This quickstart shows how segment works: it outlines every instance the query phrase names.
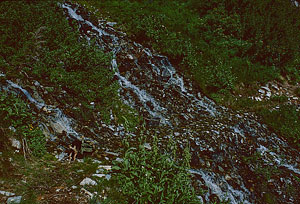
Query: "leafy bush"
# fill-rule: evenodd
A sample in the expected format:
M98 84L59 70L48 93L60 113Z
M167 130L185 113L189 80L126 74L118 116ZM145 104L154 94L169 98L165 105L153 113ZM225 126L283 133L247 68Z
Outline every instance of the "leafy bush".
M0 128L6 129L7 135L9 137L9 128L15 129L15 135L21 139L25 139L28 140L28 145L34 156L43 156L46 152L46 141L44 136L39 128L35 123L36 122L36 118L31 112L24 101L17 97L12 94L8 94L2 91L0 93L0 115L1 119L0 124Z
M188 171L190 157L188 149L185 149L185 154L184 161L179 161L176 157L176 150L173 144L167 150L173 153L160 153L158 148L157 139L155 137L151 151L146 149L141 142L137 149L132 147L127 149L123 161L119 163L117 163L114 169L120 171L117 173L118 181L122 193L129 203L198 203L191 185L191 181L187 169Z

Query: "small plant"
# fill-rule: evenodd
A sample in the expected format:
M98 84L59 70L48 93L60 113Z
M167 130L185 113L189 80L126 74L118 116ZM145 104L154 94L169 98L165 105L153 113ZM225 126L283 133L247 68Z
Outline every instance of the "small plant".
M121 192L127 199L128 203L138 203L142 204L147 203L199 203L195 196L194 190L191 185L191 181L188 172L190 156L188 148L185 149L185 155L183 160L176 159L176 149L174 144L170 145L167 150L172 153L161 153L158 147L157 138L155 137L151 150L146 149L141 141L138 148L128 147L125 153L124 160L114 166L114 169L118 171L117 177Z

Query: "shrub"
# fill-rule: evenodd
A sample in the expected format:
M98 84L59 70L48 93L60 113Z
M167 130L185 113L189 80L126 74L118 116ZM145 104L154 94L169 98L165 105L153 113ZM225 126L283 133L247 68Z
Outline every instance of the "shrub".
M172 144L168 150L173 153L160 153L158 148L157 139L155 137L151 151L145 148L142 141L137 149L132 147L127 149L123 161L119 163L117 163L114 169L119 171L117 175L122 194L126 197L129 203L195 203L199 203L196 199L195 194L192 188L190 178L187 172L189 165L190 156L188 149L185 149L185 156L183 161L176 160L176 150Z

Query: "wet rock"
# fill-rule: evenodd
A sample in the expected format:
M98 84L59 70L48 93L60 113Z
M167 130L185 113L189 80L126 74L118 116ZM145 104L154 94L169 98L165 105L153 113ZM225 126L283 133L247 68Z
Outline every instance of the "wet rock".
M169 70L165 69L162 71L162 76L161 74L162 77L162 79L163 81L167 81L171 78L171 74Z
M149 143L145 143L144 146L146 149L151 150L152 148Z
M10 196L14 196L15 194L10 192L2 191L0 191L0 193L1 195L9 197Z
M8 198L7 203L8 204L16 204L21 203L22 197L23 196L15 196L17 197L12 197Z
M257 101L261 101L263 100L259 97L255 97L255 100Z
M264 86L260 88L264 90L267 92L271 92L271 91L267 86Z
M200 203L204 203L204 201L202 197L203 196L197 196L198 199Z

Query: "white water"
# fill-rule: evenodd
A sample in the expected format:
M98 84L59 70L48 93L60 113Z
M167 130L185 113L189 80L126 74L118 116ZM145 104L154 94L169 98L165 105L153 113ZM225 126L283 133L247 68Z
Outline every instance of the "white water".
M167 109L160 106L152 96L145 91L140 89L118 73L115 74L119 77L121 86L124 88L128 88L134 91L134 92L139 98L141 102L143 102L144 107L145 107L150 114L154 117L156 117L160 118L162 124L169 124L164 116L160 113ZM154 108L153 112L147 105L146 102L150 102Z
M62 133L64 130L67 134L71 134L76 137L79 138L79 136L77 132L72 128L72 125L73 121L67 117L63 113L60 109L56 108L52 108L52 107L40 102L36 101L27 90L7 79L7 83L10 85L6 88L10 89L12 88L20 91L25 95L27 99L37 107L37 109L42 110L46 113L47 120L49 123L51 127L55 132ZM49 131L43 124L41 127L43 131Z
M158 62L152 62L149 59L149 62L157 74L161 75L165 72L169 72L170 78L167 83L175 85L179 87L183 96L191 100L193 104L186 104L188 105L192 105L197 107L198 109L207 111L214 117L217 113L217 112L212 101L207 98L206 97L206 101L197 99L193 94L189 93L184 85L183 78L178 75L175 70L166 57L158 55L154 55L148 48L143 48L139 43L134 43L134 45L141 49L150 59L160 59ZM123 88L127 89L131 89L138 97L147 111L148 111L151 116L160 118L163 125L164 124L169 124L168 122L167 115L163 113L167 110L159 104L159 102L152 97L151 94L146 91L135 85L127 79L119 74L117 68L117 62L114 58L112 61L112 67L119 79L120 84ZM121 47L120 39L113 34L107 32L100 27L105 27L105 24L98 27L94 25L88 20L84 20L81 16L77 14L75 9L72 9L68 4L62 4L62 7L67 9L70 17L76 20L81 21L89 26L98 33L98 38L104 45L98 45L101 47L106 46L113 52L114 56L120 51ZM106 45L102 39L104 35L108 37L113 41L112 45ZM154 110L150 109L146 104L146 102L153 104ZM109 23L109 28L112 32L116 32ZM124 103L130 104L130 102L128 101Z
M159 76L165 74L166 71L170 77L166 83L170 86L174 85L179 87L181 95L185 98L189 99L193 104L187 104L195 107L195 110L204 110L208 112L214 117L217 113L214 102L213 102L207 98L201 100L197 98L186 89L183 78L177 74L174 68L170 63L166 57L155 55L147 48L143 48L140 44L134 43L134 45L142 49L142 50L149 58L148 62ZM118 65L116 59L113 59L111 62L112 68L115 72L115 74L118 78L120 84L122 88L131 90L135 93L137 97L144 107L149 113L152 117L160 118L160 123L171 125L166 117L168 113L165 114L166 108L162 107L158 101L146 91L133 84L133 83L119 73L118 69ZM236 190L227 183L225 179L221 179L222 182L225 183L225 190L218 187L216 176L212 173L205 173L200 171L195 172L196 173L201 175L205 181L207 186L211 189L212 193L216 194L221 199L229 199L233 203L239 203L240 200L245 201L245 197L242 193L248 193L246 188L244 192ZM85 20L85 24L86 23L96 30L100 39L102 35L109 35L114 41L115 47L118 39L115 35L110 35L106 32L101 29L94 26L89 21ZM67 8L71 17L75 19L82 19L82 17L76 14L76 12L67 6L63 5L63 8ZM154 108L150 109L146 103L151 103ZM112 48L114 56L116 57L116 49ZM155 62L150 61L155 58ZM103 44L98 46L103 47ZM158 58L160 60L157 62L156 62ZM129 103L127 100L125 103ZM210 200L207 197L206 200ZM246 201L245 203L250 203Z
M210 172L206 172L201 170L190 170L190 173L200 175L204 181L206 185L211 191L214 194L218 196L221 200L226 201L230 201L230 203L235 204L240 204L242 200L244 204L248 204L251 203L247 200L246 196L250 196L250 192L246 189L244 185L239 186L243 189L243 191L234 189L223 177L217 177L214 173ZM205 196L205 200L209 202L209 199L210 193L208 192Z
M268 160L265 158L263 158L265 162L272 164L272 160L273 161L279 166L285 167L286 168L295 173L300 175L300 171L297 167L296 165L289 164L284 161L280 156L273 152L269 150L269 149L262 145L260 145L260 147L256 150L261 153L262 156L269 158L269 160ZM271 162L270 160L271 158Z
M185 81L170 63L166 57L154 54L148 49L137 43L128 46L124 46L124 42L119 38L117 32L112 28L112 24L103 23L98 26L93 25L86 18L83 22L79 20L79 23L89 25L95 33L102 44L100 47L106 48L105 51L113 51L114 58L111 63L120 84L125 93L130 96L129 99L124 99L124 103L128 104L132 107L140 102L142 106L152 117L160 118L161 124L167 124L174 115L172 115L172 106L168 109L168 104L172 104L173 100L179 99L181 104L186 101L182 110L192 114L191 118L199 116L194 113L198 113L202 114L201 110L207 111L211 116L216 117L220 115L214 102L206 97L201 95L197 97L193 94L193 90L187 85L185 85ZM245 187L243 183L235 190L223 177L217 174L200 170L192 170L191 172L201 176L210 190L212 194L216 194L219 198L224 200L228 199L232 203L250 203L250 192ZM118 54L131 56L130 60L134 59L138 71L145 71L146 75L139 75L148 78L147 74L162 80L157 82L163 84L161 90L148 88L152 85L150 81L148 85L135 83L131 80L130 75L122 76L118 70L118 64L116 58ZM233 125L231 129L235 137L228 137L231 142L236 140L242 143L245 141L247 131L251 132L256 128L248 127L246 129ZM296 165L292 165L285 162L277 155L270 154L273 158L275 165L282 166L298 174L299 170ZM62 7L68 9L70 17L74 19L83 19L76 14L76 10L71 9L66 4ZM129 50L133 48L144 53L143 61L139 61L139 58L134 58L135 54ZM170 96L174 90L178 91L180 96L176 97ZM164 100L157 96L161 92L162 98L169 97ZM204 200L209 201L209 194L207 194ZM180 113L182 107L174 105L180 109L179 111L175 113ZM151 104L153 108L149 108L147 104ZM256 137L257 132L253 132L255 139ZM237 180L241 181L243 179L238 177ZM220 131L215 134L221 135ZM221 107L224 111L228 109ZM110 42L107 44L107 38ZM208 135L211 132L207 131ZM133 95L138 97L131 97Z

